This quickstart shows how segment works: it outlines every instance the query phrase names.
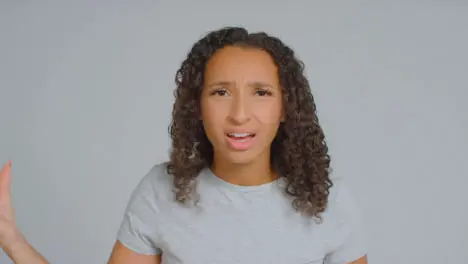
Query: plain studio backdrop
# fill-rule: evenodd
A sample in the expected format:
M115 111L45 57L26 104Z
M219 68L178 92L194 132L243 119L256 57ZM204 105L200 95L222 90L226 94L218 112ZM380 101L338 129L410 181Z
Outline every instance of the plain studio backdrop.
M370 264L464 264L468 258L468 162L467 158L468 136L468 3L461 1L390 1L386 4L373 1L152 1L4 1L0 5L0 162L13 161L13 197L19 225L29 241L53 263L106 263L130 193L142 177L154 164L167 160L170 143L168 133L172 105L175 73L193 43L207 32L225 25L242 25L253 31L261 30L278 36L293 48L304 62L330 149L335 176L347 179L361 207L365 229L368 234ZM0 254L0 263L10 263L6 256Z

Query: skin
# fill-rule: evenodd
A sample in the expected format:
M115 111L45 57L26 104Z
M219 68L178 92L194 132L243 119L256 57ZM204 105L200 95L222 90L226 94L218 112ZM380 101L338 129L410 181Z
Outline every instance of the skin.
M271 181L278 177L270 166L270 145L283 118L282 92L279 82L276 65L267 53L258 49L234 47L227 47L214 54L207 65L204 78L205 82L201 96L201 119L203 123L207 136L213 146L214 152L214 160L212 169L216 175L231 183L239 185L260 185ZM16 227L10 193L11 163L7 163L0 173L0 244L15 263L21 264L25 263L42 264L48 263L38 252L28 244ZM116 240L108 264L161 264L161 256L155 256L136 254ZM226 140L226 132L243 131L255 133L255 142L248 150L235 150L229 147ZM367 256L363 257L347 264L367 264Z
M201 96L201 116L206 134L213 146L214 152L214 160L212 168L216 175L229 182L240 185L258 185L272 180L277 177L270 167L270 147L283 117L282 93L279 83L276 66L268 53L257 49L234 47L227 47L214 54L207 64L204 79L204 85ZM226 133L233 132L248 132L255 133L254 144L247 150L235 150L229 147L226 140Z
M18 264L24 264L28 263L35 264L48 264L47 260L28 243L16 226L14 210L12 205L11 196L11 187L10 189L12 164L10 160L7 164L5 164L0 172L0 246L11 259Z

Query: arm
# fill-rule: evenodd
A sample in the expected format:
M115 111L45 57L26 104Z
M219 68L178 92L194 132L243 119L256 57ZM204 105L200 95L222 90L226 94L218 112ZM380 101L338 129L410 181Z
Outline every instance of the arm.
M48 261L28 243L16 226L13 207L11 200L10 186L11 178L11 160L6 164L5 164L0 172L0 246L14 263L19 264L48 264Z
M14 242L8 242L3 248L5 252L12 261L17 264L49 264L49 262L38 252L18 233L18 239Z
M0 246L15 264L49 264L49 262L37 251L30 245L21 233L16 226L10 192L11 172L11 161L4 166L0 172ZM131 263L140 264L161 264L161 254L139 254L127 248L121 243L117 241L114 246L111 256L108 263L111 264L127 264ZM141 241L136 238L143 234L136 235L132 229L135 227L130 219L125 218L120 234L121 238L141 248L150 248L147 250L153 250L144 242L149 243L148 241ZM128 208L131 209L136 206Z
M349 263L350 264L368 264L367 257L368 256L364 256L356 260Z
M121 243L117 241L114 246L108 264L127 264L131 263L138 264L161 264L161 255L151 255L139 254L131 250L126 247ZM361 263L356 263L359 264Z

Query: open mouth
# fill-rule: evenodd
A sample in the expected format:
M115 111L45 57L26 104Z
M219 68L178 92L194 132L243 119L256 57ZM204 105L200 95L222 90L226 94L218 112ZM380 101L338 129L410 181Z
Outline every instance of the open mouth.
M243 141L247 141L252 138L256 136L255 135L254 133L228 133L227 136L232 139L242 142Z
M227 142L231 149L244 151L250 149L253 145L255 137L255 133L227 133L226 136Z

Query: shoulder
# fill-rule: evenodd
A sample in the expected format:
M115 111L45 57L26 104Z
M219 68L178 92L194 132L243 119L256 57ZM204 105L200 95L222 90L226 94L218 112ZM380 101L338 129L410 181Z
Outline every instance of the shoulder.
M347 263L364 255L367 251L367 237L363 225L362 214L353 190L346 180L342 178L333 179L333 185L330 190L328 205L327 209L325 213L324 221L328 221L332 228L329 237L331 248L330 258L337 261L336 263ZM334 260L330 263L335 263Z
M151 166L151 167L143 177L140 181L140 184L143 183L146 185L150 185L155 187L163 185L171 184L172 179L171 175L168 174L167 169L167 162L163 162L161 163L157 163Z
M362 218L360 207L355 196L354 189L352 189L347 179L337 178L333 180L333 184L330 190L327 208L324 213L324 221L329 223L340 236L345 236L352 232L361 232Z
M333 179L333 184L330 190L328 201L328 206L326 212L330 218L332 218L334 223L340 225L345 225L354 224L361 221L361 214L358 203L356 199L354 191L348 181L342 178Z
M154 164L141 178L138 183L134 188L132 192L131 198L131 202L153 201L155 202L162 199L167 200L172 193L172 177L167 172L167 162Z
M342 178L336 178L332 180L332 186L329 193L328 200L329 210L345 210L358 209L353 207L357 206L355 197L354 192L347 181Z
M143 254L160 254L161 250L158 248L160 233L159 224L164 214L161 214L161 209L166 204L162 201L170 199L171 187L171 181L169 176L166 172L166 163L154 164L139 181L137 185L133 188L118 234L119 241L134 251Z

